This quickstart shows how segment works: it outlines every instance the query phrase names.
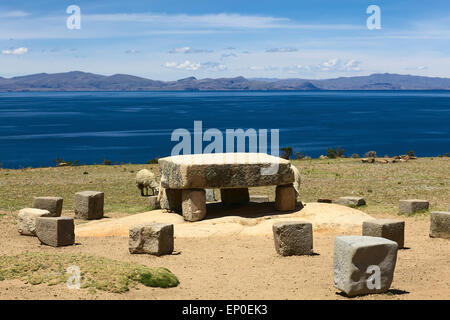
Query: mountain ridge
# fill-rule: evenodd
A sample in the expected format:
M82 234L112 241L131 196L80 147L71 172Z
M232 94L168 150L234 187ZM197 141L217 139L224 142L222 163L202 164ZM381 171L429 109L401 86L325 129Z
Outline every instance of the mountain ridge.
M193 76L173 81L166 81L156 80L125 74L115 74L108 76L79 71L49 74L47 72L9 78L0 77L0 91L5 92L42 91L250 91L281 91L352 90L450 90L450 78L417 76L385 73L377 73L366 76L342 77L316 80L312 79L290 78L285 79L271 78L253 78L248 79L241 76L226 78L210 78L198 79Z

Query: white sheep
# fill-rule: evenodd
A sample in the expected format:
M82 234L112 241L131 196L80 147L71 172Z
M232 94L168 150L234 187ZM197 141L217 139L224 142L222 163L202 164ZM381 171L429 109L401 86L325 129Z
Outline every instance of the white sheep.
M297 195L297 197L300 193L299 192L300 188L301 178L299 170L293 165L291 165L291 170L292 170L294 174L295 180L293 184L295 191L296 189Z
M149 195L149 189L151 189L153 195L157 195L159 192L159 188L155 176L152 171L151 171L147 169L143 169L139 171L138 171L136 175L136 184L138 188L139 188L141 192L141 196ZM146 194L144 194L144 189L146 190Z

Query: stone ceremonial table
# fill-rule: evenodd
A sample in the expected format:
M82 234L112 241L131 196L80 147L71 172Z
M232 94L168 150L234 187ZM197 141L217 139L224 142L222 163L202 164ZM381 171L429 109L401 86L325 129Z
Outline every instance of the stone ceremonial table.
M295 178L289 161L281 158L261 153L217 153L215 154L198 154L173 156L159 159L158 162L161 174L161 208L182 213L185 220L190 221L202 220L206 214L206 202L205 189L220 189L222 202L225 206L249 202L248 187L255 187L277 185L275 206L277 210L284 211L295 210L297 193L292 185Z

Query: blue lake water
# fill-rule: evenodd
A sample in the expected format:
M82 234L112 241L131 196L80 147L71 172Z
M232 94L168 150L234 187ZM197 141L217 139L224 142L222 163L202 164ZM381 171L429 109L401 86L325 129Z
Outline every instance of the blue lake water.
M327 148L340 146L347 150L346 156L356 153L361 155L370 150L375 150L379 156L400 154L413 149L418 156L434 156L450 152L450 92L440 91L380 92L337 92L322 92L109 92L63 93L0 93L0 162L4 168L16 168L32 166L54 166L56 157L71 161L78 160L80 164L102 163L104 158L114 162L144 163L156 157L169 155L176 142L171 141L171 134L174 129L185 128L192 131L195 119L203 121L203 131L210 128L227 129L280 129L280 146L292 146L294 150L315 157L327 153Z

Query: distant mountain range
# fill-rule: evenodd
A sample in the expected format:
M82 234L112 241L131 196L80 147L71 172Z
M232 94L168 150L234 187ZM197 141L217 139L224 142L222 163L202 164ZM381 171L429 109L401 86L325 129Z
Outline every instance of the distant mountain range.
M239 91L258 90L267 91L271 90L280 91L286 91L301 90L305 91L320 90L450 90L450 78L425 77L419 76L392 74L373 74L369 76L348 77L320 80L294 79L266 79L262 78L254 79L247 79L243 77L209 79L199 79L191 77L175 81L160 81L122 74L107 76L77 71L64 73L50 74L45 73L9 78L0 78L0 92L10 91L14 92L21 91Z

